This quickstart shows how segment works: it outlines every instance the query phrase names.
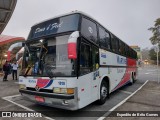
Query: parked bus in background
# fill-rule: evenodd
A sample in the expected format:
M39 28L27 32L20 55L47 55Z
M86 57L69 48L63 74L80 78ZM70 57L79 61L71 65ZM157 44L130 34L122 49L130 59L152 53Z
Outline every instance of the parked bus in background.
M72 110L76 110L82 108L95 101L99 104L104 104L110 93L128 83L134 83L137 73L137 68L136 64L137 60L137 55L135 51L95 20L87 15L81 12L75 12L59 16L42 22L37 24L32 27L30 33L26 42L25 43L25 52L24 52L22 68L19 79L20 86L19 91L25 98L35 102L39 104L65 109Z

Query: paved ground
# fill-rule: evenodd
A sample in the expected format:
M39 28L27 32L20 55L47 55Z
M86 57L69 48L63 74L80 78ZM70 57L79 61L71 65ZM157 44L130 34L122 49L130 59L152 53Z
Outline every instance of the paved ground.
M30 111L30 109L36 111L40 111L43 115L48 116L49 116L53 119L61 119L65 120L72 119L74 120L76 115L76 119L82 119L81 115L82 116L84 117L82 118L86 120L91 119L89 120L95 119L95 120L102 116L104 114L115 106L120 102L131 94L141 86L144 82L138 81L135 84L131 86L125 86L121 89L111 94L110 99L102 106L100 106L94 103L84 108L79 111L74 112L72 111L63 111L60 109L53 108L51 107L41 106L25 100L20 96L17 94L19 94L18 90L18 86L17 81L9 80L10 81L4 82L0 81L0 87L2 91L0 93L0 98L1 96L0 103L0 111L22 111ZM18 96L15 96L7 98L7 100L8 100L17 104L19 104L17 105L13 104L1 98L3 98L7 96L11 96L13 95L18 95ZM18 106L21 105L27 108L22 108L21 106ZM61 116L59 117L55 117L57 116ZM56 115L55 114L56 112ZM69 117L66 117L67 116Z
M160 78L160 66L158 72L157 70L157 66L156 65L152 66L154 65L147 65L147 66L140 68L139 67L138 76L138 80L143 81L149 80L152 81L157 81L158 79L158 73Z
M74 112L72 111L63 111L63 113L61 109L52 108L52 107L41 106L30 102L23 99L19 94L18 89L18 85L17 81L15 81L11 80L11 76L9 77L9 81L5 82L2 82L2 78L0 78L0 111L28 111L32 110L37 111L41 111L43 115L48 116L50 117L48 118L42 118L45 119L50 119L48 120L59 119L67 120L74 119L80 119L78 120L84 119L88 120L88 119L92 120L93 119L103 119L105 118L100 116L105 116L107 111L111 110L133 93L147 81L145 80L149 80L149 82L139 91L126 102L116 109L115 111L141 111L139 110L145 111L149 111L147 110L154 111L160 111L160 107L159 109L160 104L159 99L160 101L160 97L159 89L160 91L160 86L157 82L157 74L156 67L154 66L147 66L147 67L139 69L139 73L138 80L134 85L130 86L125 86L119 90L111 94L110 98L104 105L100 106L99 106L94 103L84 108L79 111ZM127 120L129 119L133 119L133 120L138 118L130 117L131 118L107 117L107 119L112 120L123 119ZM13 94L13 97L7 97L5 101L3 98L7 96L12 96ZM31 120L35 120L37 118L28 118ZM146 117L139 117L138 119L143 119ZM56 117L54 116L59 116L58 115L62 117ZM14 118L15 120L18 118ZM147 119L151 119L150 118L146 118ZM154 119L158 120L157 118ZM68 116L70 117L65 117Z
M160 83L158 85L158 73L160 78L160 69L158 72L157 70L157 66L153 66L149 65L143 68L139 68L139 71L138 80L143 81L149 80L147 84L135 94L130 98L123 104L108 115L109 114L104 115L106 118L104 119L111 120L149 120L160 120ZM155 115L155 116L158 115L159 117L145 117L150 114ZM131 115L132 117L121 117L121 115ZM137 114L136 115L136 117L133 117L132 114L133 113ZM106 117L107 116L111 116L113 117ZM138 117L138 115L140 116L142 117ZM117 117L114 117L112 116L116 116ZM128 113L130 114L125 114Z
M111 116L114 115L120 116L118 117L108 117L105 119L110 120L143 120L160 120L160 84L157 84L157 82L151 81L149 81L144 87L133 96L129 99L122 105L116 109L114 110L117 111L110 114ZM140 116L142 117L121 117L122 114L126 114L125 113L134 113L137 115L135 116ZM149 115L154 116L154 117L145 117ZM159 117L157 117L155 116L159 115ZM131 114L127 114L129 115Z

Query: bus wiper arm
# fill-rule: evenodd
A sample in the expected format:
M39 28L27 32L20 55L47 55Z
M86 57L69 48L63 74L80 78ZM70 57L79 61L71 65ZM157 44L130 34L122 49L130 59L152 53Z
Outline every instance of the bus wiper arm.
M52 70L56 69L54 68L50 65L45 65L44 63L44 67L46 72L50 78L53 78L54 74L53 74Z
M28 65L27 69L24 75L25 78L32 67L31 66L33 65Z

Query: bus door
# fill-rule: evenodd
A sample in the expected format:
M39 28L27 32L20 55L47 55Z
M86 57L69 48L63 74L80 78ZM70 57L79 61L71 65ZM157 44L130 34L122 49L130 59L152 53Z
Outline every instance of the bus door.
M99 70L99 52L98 48L94 46L89 43L81 42L80 49L80 57L79 62L80 66L79 73L80 76L79 77L80 93L79 91L80 98L84 98L84 101L90 103L92 101L96 100L98 97L98 86Z
M98 90L99 80L100 82L99 77L99 51L98 47L92 45L92 51L91 49L92 59L91 63L92 65L92 81L91 82L92 86L91 90L92 94L92 99L97 99L98 97L99 90L98 92Z

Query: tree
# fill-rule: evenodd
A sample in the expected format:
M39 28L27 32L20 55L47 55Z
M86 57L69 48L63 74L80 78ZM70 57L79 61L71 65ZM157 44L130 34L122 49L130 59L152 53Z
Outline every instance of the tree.
M153 35L150 39L151 43L154 45L158 43L159 43L160 43L160 18L158 18L155 22L154 27L149 28L148 30L152 31ZM159 45L160 45L160 44L159 44Z
M142 59L144 60L149 59L150 59L149 53L150 49L149 48L145 48L141 50Z
M149 52L150 59L156 61L157 59L157 54L154 49L153 47ZM158 57L159 59L160 62L160 53Z

